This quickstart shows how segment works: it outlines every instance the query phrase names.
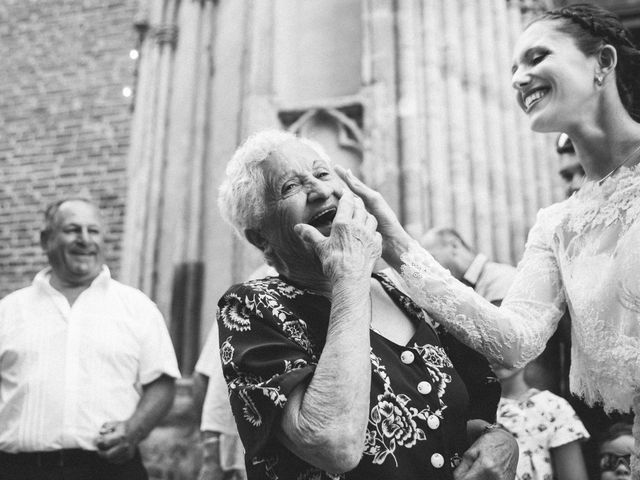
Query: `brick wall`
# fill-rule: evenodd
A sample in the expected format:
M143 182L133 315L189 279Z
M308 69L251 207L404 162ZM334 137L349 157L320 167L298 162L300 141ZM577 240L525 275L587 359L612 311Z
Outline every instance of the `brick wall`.
M133 28L137 0L2 0L0 7L0 298L16 288L25 286L46 262L37 242L44 206L49 202L67 194L89 193L102 207L109 230L107 237L108 262L115 276L118 272L126 192L126 163L131 119L130 100L122 95L123 86L133 86L135 62L129 58L129 50L135 46L136 34Z

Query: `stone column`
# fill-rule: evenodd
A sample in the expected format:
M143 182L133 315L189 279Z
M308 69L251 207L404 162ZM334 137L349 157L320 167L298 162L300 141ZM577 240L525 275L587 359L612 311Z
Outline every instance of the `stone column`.
M368 30L364 72L369 73L371 85L383 84L387 90L396 92L398 136L378 136L377 148L380 152L396 143L397 156L381 159L387 171L399 170L397 212L408 230L415 235L432 226L452 226L481 251L499 261L515 263L522 254L526 234L534 221L537 210L561 198L552 135L543 135L531 132L526 119L515 103L510 78L512 48L524 24L533 15L550 6L544 1L473 0L413 0L389 2L371 0L363 3ZM385 75L381 63L387 50L380 39L390 39L395 47L395 63L387 62L386 68L395 67L395 79ZM383 116L373 111L367 114L372 121L366 126L373 133L379 131L378 123ZM391 188L382 178L373 178L374 187L386 191ZM372 110L389 111L382 102L371 101ZM392 21L383 22L391 13Z
M201 300L203 286L202 243L203 232L202 227L205 165L209 158L212 101L213 55L216 11L213 1L146 0L141 2L137 23L143 35L140 50L139 79L137 87L129 162L129 186L122 265L123 282L139 287L154 299L170 324L170 328L183 370L190 373L199 351L199 332Z

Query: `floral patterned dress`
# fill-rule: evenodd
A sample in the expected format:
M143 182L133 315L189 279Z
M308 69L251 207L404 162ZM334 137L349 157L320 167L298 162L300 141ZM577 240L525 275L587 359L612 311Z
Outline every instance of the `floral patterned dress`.
M498 422L516 437L520 451L516 480L553 480L553 467L551 461L551 450L578 440L585 440L589 438L589 434L573 409L566 400L548 391L540 391L536 389L530 389L523 399L515 399L501 398L498 409Z
M293 285L280 276L251 281L231 287L220 300L218 316L223 369L229 389L231 405L246 452L246 461L248 479L315 479L451 479L453 470L467 446L466 430L469 408L467 391L433 328L425 320L424 313L383 275L377 275L378 279L386 291L414 323L417 331L406 346L396 344L370 330L372 377L369 418L362 461L354 470L336 476L320 470L298 458L284 447L274 434L290 392L301 383L309 382L322 352L326 337L331 304L328 299Z

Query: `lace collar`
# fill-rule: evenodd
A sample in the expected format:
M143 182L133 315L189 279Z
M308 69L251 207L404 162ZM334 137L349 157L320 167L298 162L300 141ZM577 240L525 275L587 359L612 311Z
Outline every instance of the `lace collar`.
M578 233L583 231L589 226L601 226L606 227L619 220L626 225L630 225L640 217L640 164L627 167L623 167L599 186L598 181L588 181L571 197L566 202L567 207L564 226L570 230Z

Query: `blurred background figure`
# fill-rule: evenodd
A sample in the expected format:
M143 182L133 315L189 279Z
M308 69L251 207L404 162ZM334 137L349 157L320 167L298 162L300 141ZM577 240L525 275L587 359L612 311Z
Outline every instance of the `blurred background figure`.
M589 434L573 409L565 399L546 390L539 390L530 386L525 379L525 368L515 369L493 368L502 386L502 397L498 407L497 422L515 436L518 442L520 453L516 478L520 480L587 480L588 476L581 448L581 442L589 438Z
M586 179L584 170L579 162L572 142L567 134L561 133L558 137L556 143L556 150L559 155L561 164L559 172L566 184L566 196L568 197L580 189Z
M99 206L88 197L68 196L46 206L40 241L49 264L35 276L32 284L0 299L0 480L107 480L147 480L148 472L142 462L138 446L169 412L175 398L175 380L180 377L175 354L163 316L154 303L140 291L115 280L106 264L105 225Z
M601 440L599 451L600 480L631 480L630 457L634 450L634 439L632 433L632 423L619 422L612 425L605 433Z
M220 357L218 327L214 321L195 368L194 377L194 398L196 406L200 409L202 450L203 455L202 464L198 480L246 480L246 473L244 462L244 450L241 443L229 401L227 385L223 375ZM248 275L247 280L258 279L273 276L278 276L278 272L265 262Z
M202 466L197 480L245 480L244 452L229 403L227 385L224 379L221 364L219 349L217 324L213 323L205 344L195 368L194 377L194 391L195 403L201 410L201 431L203 455Z
M443 266L449 270L454 277L471 287L479 294L495 305L500 304L512 282L516 270L512 265L493 262L484 254L478 253L465 242L457 231L452 228L434 228L427 231L421 239L421 245L430 252L433 257Z

